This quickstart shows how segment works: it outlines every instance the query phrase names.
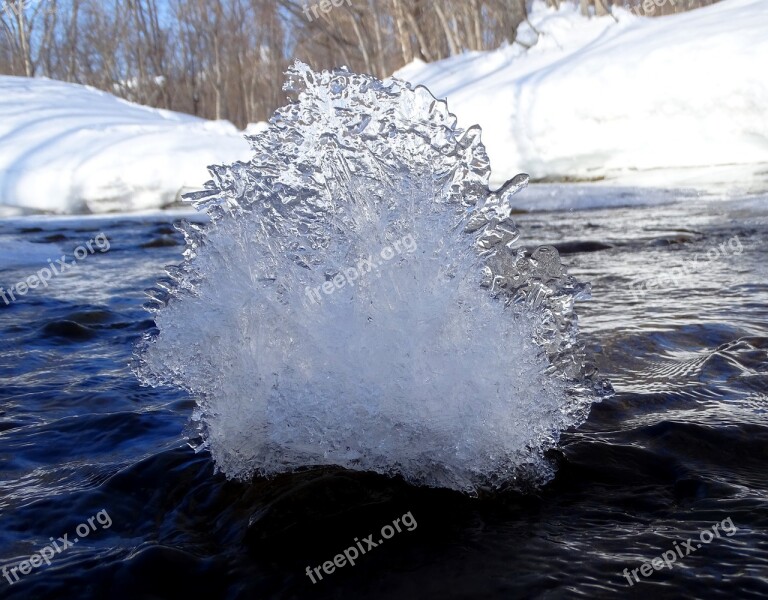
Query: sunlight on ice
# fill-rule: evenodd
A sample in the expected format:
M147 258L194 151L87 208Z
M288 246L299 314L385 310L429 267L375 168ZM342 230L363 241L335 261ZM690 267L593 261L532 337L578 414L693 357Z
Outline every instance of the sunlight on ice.
M528 176L519 175L495 192L489 191L490 166L478 127L461 130L444 102L436 100L426 89L395 80L386 83L343 70L315 73L299 62L289 72L286 87L297 99L274 114L268 129L251 137L252 160L212 168L213 181L189 198L212 217L211 226L184 225L187 245L184 264L169 271L171 280L151 292L157 329L137 350L137 373L146 384L171 384L188 390L198 402L194 418L205 447L225 476L242 479L324 464L401 476L415 484L446 487L473 493L481 487L540 485L553 477L553 467L543 454L557 444L561 430L583 423L592 402L611 392L609 383L600 380L578 341L573 301L589 297L589 287L568 276L554 247L540 247L531 254L515 245L520 234L511 218L510 198L527 186ZM413 240L409 251L393 251L405 239ZM364 264L366 276L345 276ZM315 300L306 290L328 290Z

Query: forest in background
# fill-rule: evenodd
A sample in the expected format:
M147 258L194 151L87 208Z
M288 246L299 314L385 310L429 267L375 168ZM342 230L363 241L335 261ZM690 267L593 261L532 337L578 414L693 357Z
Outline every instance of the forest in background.
M211 119L227 119L239 126L266 119L286 98L282 90L284 70L297 58L317 69L345 65L353 70L385 77L417 58L430 63L465 51L494 49L505 43L524 43L516 39L518 26L527 20L531 0L293 0L0 0L0 74L34 77L40 76L97 87L133 102L188 113ZM607 14L614 5L642 11L642 0L545 0L552 6L576 1L586 15ZM697 8L719 0L658 0L653 10L640 13L655 16Z

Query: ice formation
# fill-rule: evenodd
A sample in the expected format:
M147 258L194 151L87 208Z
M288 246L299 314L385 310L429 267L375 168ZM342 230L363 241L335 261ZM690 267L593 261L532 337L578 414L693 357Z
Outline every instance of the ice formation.
M194 416L201 448L209 449L220 472L242 480L326 464L405 477L411 483L474 492L480 488L525 487L549 481L554 471L543 453L557 444L561 430L583 423L591 404L610 389L597 376L578 341L573 301L587 297L590 289L567 275L554 247L541 247L529 253L517 245L518 231L510 216L509 199L528 183L521 174L493 193L488 186L490 167L478 126L462 131L444 101L436 100L427 89L341 70L317 73L298 62L289 72L286 87L296 99L275 113L268 129L249 138L254 153L251 161L210 168L214 179L189 199L212 218L207 226L184 224L187 246L183 264L169 270L170 282L157 285L151 305L157 328L137 348L137 375L149 385L171 384L188 390L198 403Z

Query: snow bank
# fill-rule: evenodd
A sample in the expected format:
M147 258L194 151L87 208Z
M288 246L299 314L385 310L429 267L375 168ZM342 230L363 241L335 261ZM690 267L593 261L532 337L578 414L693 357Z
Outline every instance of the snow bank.
M734 181L743 193L768 190L768 0L726 0L706 8L657 19L640 18L618 8L612 17L584 19L570 3L555 11L537 0L530 19L539 35L525 24L520 35L530 50L517 43L488 53L468 53L433 64L411 63L395 76L428 86L437 97L447 97L462 126L480 123L497 184L522 171L544 181L572 178L587 180L609 179L601 185L575 189L568 200L573 206L611 205L617 201L641 202L615 186L652 186L734 191ZM0 216L25 212L75 213L146 210L171 205L183 190L198 188L209 178L205 166L249 159L249 145L231 123L205 121L191 116L139 106L94 89L48 80L0 76ZM534 206L563 207L564 198L555 199L547 187L540 189ZM254 123L246 132L254 135L266 126Z
M227 121L213 122L182 114L140 106L91 88L49 80L0 76L0 208L6 212L34 212L73 213L141 210L166 206L174 202L183 188L199 188L208 178L207 165L249 159L250 151L242 133Z
M399 78L426 85L437 97L445 97L462 125L480 124L494 171L493 181L502 181L519 172L527 172L536 178L575 178L588 179L632 177L631 184L643 183L638 170L768 163L768 0L726 0L706 8L655 19L637 17L618 8L612 17L584 19L573 5L565 4L558 12L537 1L530 19L540 36L526 26L522 41L535 44L527 50L518 43L492 52L463 54L434 64L412 63L395 74ZM654 172L653 185L665 182ZM674 182L687 181L677 173Z

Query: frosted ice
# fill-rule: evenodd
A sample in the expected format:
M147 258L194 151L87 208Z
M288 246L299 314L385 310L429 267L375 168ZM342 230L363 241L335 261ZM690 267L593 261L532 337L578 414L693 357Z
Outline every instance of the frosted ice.
M210 169L214 179L190 198L213 218L209 226L185 224L187 247L184 264L169 271L171 282L152 291L157 332L145 339L137 351L137 373L148 385L171 384L188 390L198 401L194 419L218 469L231 478L245 479L324 464L401 476L412 483L475 492L479 487L523 487L545 483L554 473L543 453L557 444L561 430L584 422L591 403L611 390L595 373L577 340L573 300L589 295L588 287L568 277L554 248L542 246L529 255L515 244L520 234L510 216L509 199L527 185L527 176L519 175L493 194L488 187L490 167L478 126L462 131L445 104L426 90L394 79L386 83L344 70L317 73L298 62L289 72L286 87L297 99L274 114L268 129L251 137L253 159Z

